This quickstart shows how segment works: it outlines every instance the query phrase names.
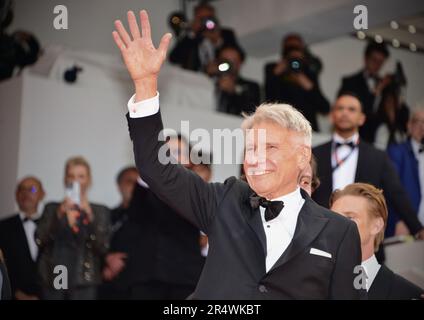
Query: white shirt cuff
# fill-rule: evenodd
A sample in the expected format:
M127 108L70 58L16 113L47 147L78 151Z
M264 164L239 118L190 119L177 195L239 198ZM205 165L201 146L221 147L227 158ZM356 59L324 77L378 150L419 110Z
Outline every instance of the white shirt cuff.
M130 118L138 118L150 116L157 113L159 110L159 92L157 92L156 96L153 97L148 99L137 102L138 103L134 102L135 98L135 94L130 98L127 105L128 107Z

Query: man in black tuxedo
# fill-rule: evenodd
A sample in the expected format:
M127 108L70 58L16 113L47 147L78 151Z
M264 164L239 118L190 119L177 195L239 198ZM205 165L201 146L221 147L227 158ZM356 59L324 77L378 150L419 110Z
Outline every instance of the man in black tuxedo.
M130 135L133 141L135 158L140 174L157 196L208 235L210 246L207 259L198 284L191 298L199 299L359 299L359 291L354 288L354 267L360 264L361 254L358 230L354 223L318 205L298 187L298 175L308 165L311 154L311 127L302 114L289 105L266 105L259 107L253 115L246 120L243 127L252 130L248 137L244 167L248 184L233 177L222 183L207 183L196 174L179 165L170 163L172 159L166 155L164 142L157 139L163 128L157 92L157 78L171 38L169 33L163 37L158 50L151 43L149 20L145 11L140 11L142 37L134 13L129 11L128 16L133 41L119 20L114 23L118 31L113 31L113 37L122 54L128 70L136 86L136 95L130 99L128 120Z
M360 135L362 139L368 142L374 142L374 136L379 122L377 116L378 107L383 90L390 82L390 76L380 77L379 73L385 62L389 57L389 51L384 43L380 44L375 42L369 42L365 50L364 57L364 68L352 75L342 79L342 84L338 94L348 91L356 94L359 98L362 104L364 112L366 116L366 121L360 130Z
M353 220L358 226L361 240L362 258L362 266L366 276L364 278L368 299L373 300L395 300L418 299L423 298L424 290L400 276L396 274L384 265L379 264L374 253L377 251L384 237L384 230L387 223L388 213L383 191L378 189L371 185L362 183L355 183L347 186L341 190L337 190L333 193L330 201L331 209Z
M147 184L139 178L136 184L128 210L128 218L113 239L110 250L126 253L125 267L115 279L115 287L122 293L126 293L128 299L157 299L164 300L185 299L194 291L204 263L199 242L200 234L199 229L178 214L152 192ZM179 136L171 138L168 142L172 153L182 159L188 149L188 144Z
M0 222L0 248L3 252L8 268L13 297L16 299L38 299L40 293L38 280L36 263L38 256L38 249L34 237L34 233L36 229L38 220L41 216L41 212L38 211L38 206L44 195L43 187L39 179L32 177L26 177L20 181L16 189L16 200L19 208L19 212L11 217Z
M171 63L179 65L184 69L195 71L206 71L208 67L217 56L217 51L224 46L237 44L236 36L231 29L223 28L219 23L216 17L214 7L205 1L194 7L194 16L193 21L190 27L177 41L176 45L171 51L169 59Z
M313 149L313 153L317 161L318 175L321 182L320 186L313 194L313 199L322 206L328 207L330 196L334 189L341 189L354 182L362 182L369 183L384 190L388 203L393 206L412 233L424 239L424 230L415 212L395 170L387 154L362 141L359 137L358 129L365 121L365 116L362 110L361 103L354 93L345 92L341 94L336 101L331 112L331 118L334 128L334 132L332 140Z

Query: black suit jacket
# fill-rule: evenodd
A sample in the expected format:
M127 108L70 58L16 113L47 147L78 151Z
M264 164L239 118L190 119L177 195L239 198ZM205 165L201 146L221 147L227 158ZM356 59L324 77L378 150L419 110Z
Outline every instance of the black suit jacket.
M375 278L368 292L368 300L401 300L422 299L420 295L424 294L424 290L415 285L404 278L396 274L388 268L386 266L382 265Z
M397 173L387 154L360 140L357 168L355 176L355 182L369 183L383 190L386 200L399 214L401 218L407 225L413 235L423 228L422 227L406 193L401 183ZM313 148L313 153L317 161L318 176L319 176L321 183L319 187L313 194L313 199L322 206L328 207L330 198L333 188L333 182L331 162L332 141Z
M364 140L369 142L373 142L375 138L375 132L377 128L379 120L375 114L373 110L376 97L369 89L367 82L364 76L363 69L357 73L353 75L346 77L342 78L342 84L339 90L338 94L344 91L352 92L356 94L359 98L362 104L364 113L368 117L365 123L360 129L360 135Z
M135 188L130 206L128 210L128 219L112 240L112 250L128 252L126 268L122 273L118 281L124 286L130 286L136 284L158 281L169 284L190 286L195 287L199 278L203 265L204 259L201 255L199 241L200 231L187 220L175 213L175 211L160 200L152 191L137 184Z
M266 238L259 209L252 209L248 198L253 193L247 183L232 177L224 183L206 183L194 173L179 165L161 164L158 158L158 152L164 143L158 140L158 135L163 127L160 113L151 116L135 119L128 118L129 128L134 147L135 160L140 174L157 196L208 235L210 246L208 256L196 289L192 297L197 299L359 299L359 291L354 289L354 267L361 264L361 251L358 230L353 222L318 205L303 192L305 203L299 214L295 233L292 242L270 271L266 273ZM331 253L331 258L310 254L311 247Z
M304 89L300 86L287 80L283 75L277 76L273 73L276 63L270 63L265 66L265 96L267 101L274 102L276 101L290 104L302 112L303 114L311 124L313 131L319 131L318 123L316 117L318 112L325 114L329 112L330 106L328 101L321 92L317 78L310 73L308 76L314 84L314 88L308 91Z
M218 111L237 115L241 115L242 112L250 113L255 111L260 102L260 90L259 85L255 82L247 80L242 78L237 78L237 85L241 91L231 94L218 90L217 89L218 99Z
M26 236L20 216L17 214L0 222L0 249L4 252L4 257L8 267L9 275L13 297L18 289L27 294L38 295L40 289L38 283L37 265L35 261L32 260Z

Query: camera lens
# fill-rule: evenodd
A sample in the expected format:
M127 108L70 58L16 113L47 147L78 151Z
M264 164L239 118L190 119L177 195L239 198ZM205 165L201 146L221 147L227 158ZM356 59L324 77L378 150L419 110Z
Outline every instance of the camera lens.
M218 70L221 72L225 72L229 71L230 67L230 64L227 62L222 62L224 63L220 63L218 66Z
M300 69L300 65L299 61L292 61L291 66L291 67L293 70L297 70Z
M210 20L206 20L205 25L205 26L207 30L212 30L214 29L216 25L214 21Z

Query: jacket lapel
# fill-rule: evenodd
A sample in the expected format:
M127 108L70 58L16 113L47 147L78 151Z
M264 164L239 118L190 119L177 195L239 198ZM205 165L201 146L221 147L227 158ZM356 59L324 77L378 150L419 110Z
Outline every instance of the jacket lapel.
M280 267L293 258L308 246L319 234L328 222L328 218L324 217L319 213L320 207L301 189L302 196L305 198L305 202L299 214L294 236L289 246L270 270L269 273L275 269Z
M266 237L262 222L259 208L253 209L250 203L250 195L254 193L249 187L249 193L247 193L247 197L245 197L243 202L247 213L246 217L248 225L255 234L258 239L263 250L264 256L266 257L267 248L266 245Z
M331 154L333 141L329 142L325 149L325 155L323 160L322 158L323 164L323 172L319 173L324 177L327 177L328 181L330 195L333 189L333 179L332 160L332 156Z
M360 141L358 147L358 159L357 164L355 177L355 181L353 182L367 181L367 179L363 180L367 175L367 173L362 171L364 171L367 167L368 169L371 162L368 162L367 155L367 153L365 149L366 147L363 142Z
M14 222L16 226L16 232L17 230L16 236L18 240L18 245L22 244L23 248L20 250L25 250L20 252L30 259L30 261L33 261L32 258L30 251L28 242L22 220L21 219L19 213L18 214Z

